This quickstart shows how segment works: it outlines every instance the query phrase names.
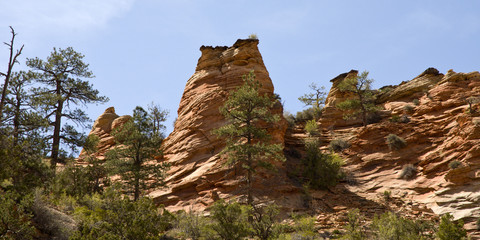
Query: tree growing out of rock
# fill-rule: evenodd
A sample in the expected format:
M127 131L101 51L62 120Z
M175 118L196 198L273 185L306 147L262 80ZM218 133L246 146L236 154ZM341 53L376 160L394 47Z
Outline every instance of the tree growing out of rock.
M54 48L50 56L45 60L37 58L27 59L27 64L32 70L30 74L35 81L43 85L34 89L35 98L34 102L42 111L45 118L49 120L49 125L53 127L51 150L51 167L54 168L59 160L61 143L69 145L73 148L81 144L81 134L71 125L70 125L61 122L66 119L79 125L83 125L90 120L82 109L73 107L80 104L84 105L88 103L103 103L108 101L108 97L100 96L98 91L87 81L82 79L94 78L93 73L88 69L89 65L83 61L84 55L75 51L73 48L69 47L65 49L58 49Z
M107 163L109 167L111 174L120 176L124 193L132 194L135 201L140 197L143 191L155 188L164 185L163 181L168 165L164 163L157 163L153 157L161 155L161 151L160 146L163 139L161 135L155 133L155 128L148 113L142 108L137 106L134 110L133 117L121 126L115 129L112 133L116 142L116 147L108 151L106 155Z
M318 87L316 83L310 83L309 87L312 91L313 92L309 93L303 95L297 99L306 105L304 106L311 106L313 109L315 119L316 118L320 115L321 107L325 102L325 95L326 95L324 86Z
M247 204L253 205L252 185L255 173L257 168L273 169L271 160L284 161L285 158L282 153L282 145L269 143L270 137L265 127L265 123L274 123L279 121L279 116L272 114L271 110L276 101L273 96L261 95L259 89L261 85L255 78L255 74L252 70L249 74L242 76L244 84L231 93L228 99L220 109L220 111L230 123L213 131L219 136L226 137L226 146L221 153L228 155L227 164L234 165L239 163L246 172L247 189Z
M368 78L369 71L364 71L359 75L352 77L347 78L342 81L338 86L341 91L353 93L354 97L346 100L342 102L338 103L336 107L343 111L344 111L344 118L348 119L355 118L353 119L361 118L364 127L368 124L368 114L376 111L377 109L373 101L374 99L373 93L371 90L371 86L373 79Z

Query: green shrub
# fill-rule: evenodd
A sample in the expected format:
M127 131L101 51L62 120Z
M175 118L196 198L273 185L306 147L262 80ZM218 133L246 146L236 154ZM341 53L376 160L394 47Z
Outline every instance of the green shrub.
M79 228L70 239L136 239L140 236L144 239L158 239L160 233L172 227L173 217L169 212L164 209L162 214L150 198L140 197L137 201L131 201L126 197L121 195L117 189L109 188L101 195L95 194L90 197L86 195L85 202L85 206L75 209L75 215L79 223Z
M403 218L391 212L386 212L379 217L375 216L371 225L371 229L373 230L374 239L383 240L388 240L392 239L397 240L414 240L425 239L423 235L424 230L423 225L419 222L415 222L411 220Z
M404 123L409 123L410 121L410 119L408 115L402 115L399 120L399 122Z
M284 112L283 117L284 115L285 120L287 121L287 125L289 128L293 128L295 126L296 122L295 123L295 118L292 114L288 112Z
M249 35L248 38L249 39L253 39L258 40L258 38L257 34L253 33Z
M32 219L33 215L30 209L32 204L32 196L25 196L21 197L16 194L9 191L5 192L0 189L0 239L32 239L35 235L35 228L32 223Z
M414 178L417 172L416 167L412 164L406 164L402 169L400 173L400 178L405 179L409 179Z
M398 150L403 148L407 145L405 140L402 138L394 134L390 134L386 137L386 141L391 151L392 150Z
M339 152L350 147L350 144L346 141L342 139L335 139L330 142L329 147L330 150L335 152Z
M477 230L480 230L480 217L479 217L476 222L477 228Z
M391 191L387 190L386 189L383 193L383 196L385 201L389 201L391 198Z
M413 112L415 107L411 105L405 105L403 108L405 112L409 113Z
M396 115L392 115L391 120L390 118L390 122L394 122L395 123L400 121L400 116Z
M226 203L222 200L216 202L213 206L211 210L211 215L213 222L210 226L216 233L221 239L235 240L239 240L244 238L248 236L250 232L247 221L248 221L248 211L246 207L239 204L235 202L233 203Z
M362 229L361 224L362 218L359 212L359 209L353 209L348 212L347 219L347 224L345 227L346 232L345 233L342 237L341 239L350 240L361 240L366 239L366 234L364 230Z
M437 233L436 234L437 238L441 240L459 240L466 239L467 235L466 231L463 227L464 224L462 220L458 220L456 224L453 220L453 216L448 213L441 217L440 222Z
M420 103L419 99L415 99L411 102L416 106L418 106Z
M462 163L456 160L452 161L448 164L448 165L450 169L455 169L461 166L462 164Z
M309 108L297 113L295 118L297 122L305 122L309 120L311 120L318 119L321 115L322 110L323 109L310 107L311 108Z
M303 165L304 172L303 177L306 182L314 189L325 189L331 186L336 185L338 181L342 176L341 167L343 163L342 159L338 155L334 154L325 154L320 151L320 142L317 140L310 140L305 143L306 151L306 155L302 161Z
M280 226L277 221L277 217L279 213L279 210L277 206L273 204L268 205L263 207L250 207L248 213L251 220L249 224L252 230L252 235L262 240L277 239L281 231Z
M311 136L317 135L318 133L318 126L315 120L312 119L307 121L305 126L304 129L307 134Z
M315 219L314 217L306 216L293 216L295 223L293 227L293 233L280 235L279 239L292 240L311 240L318 239L317 236L318 235L315 229Z

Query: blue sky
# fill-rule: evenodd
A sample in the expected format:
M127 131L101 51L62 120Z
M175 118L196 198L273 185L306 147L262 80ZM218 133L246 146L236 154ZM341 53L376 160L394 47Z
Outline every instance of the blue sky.
M119 115L130 114L136 105L146 106L153 101L170 111L166 132L171 131L180 99L186 82L194 72L200 53L200 45L213 45L230 46L239 38L245 38L252 33L256 33L260 40L259 47L277 92L285 102L285 111L296 112L304 107L296 98L309 91L308 86L313 81L330 89L330 79L351 69L368 70L376 88L386 85L393 85L413 78L429 67L434 67L445 73L449 68L459 72L479 71L480 41L480 1L472 0L457 1L431 0L414 1L372 0L344 0L340 1L304 0L293 1L273 0L256 1L250 0L226 1L212 0L0 0L0 41L10 41L9 26L13 26L18 34L16 45L25 44L20 65L15 70L25 69L24 58L38 57L45 59L54 47L61 48L71 47L85 55L85 59L97 78L90 80L103 95L110 97L110 102L102 105L88 105L86 111L92 119L96 119L108 106L114 106ZM0 48L0 71L5 71L8 58L7 46Z

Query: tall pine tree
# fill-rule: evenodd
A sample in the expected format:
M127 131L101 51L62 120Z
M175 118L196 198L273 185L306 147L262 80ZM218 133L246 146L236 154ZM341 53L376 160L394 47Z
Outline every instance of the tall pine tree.
M43 111L45 118L49 119L49 123L53 127L51 155L51 167L54 168L59 160L60 148L61 142L69 145L73 148L82 142L79 140L80 133L73 126L63 123L62 120L66 119L80 125L84 125L89 120L84 111L74 106L90 103L102 103L108 101L108 98L99 95L99 92L84 78L94 78L93 73L89 70L88 65L83 61L84 55L76 52L73 48L69 47L65 49L58 49L54 48L52 53L45 61L38 58L27 59L27 64L33 71L31 72L34 79L45 86L34 89L35 102Z
M277 100L267 95L262 95L259 93L260 83L255 79L255 75L253 71L248 74L243 76L244 84L235 91L231 93L228 99L220 110L229 123L213 132L226 138L227 142L226 146L222 152L228 156L228 163L232 165L239 163L246 170L247 190L247 203L253 206L252 184L254 180L254 175L257 168L265 168L270 169L274 167L270 160L284 161L281 144L270 144L270 137L264 123L274 123L279 121L279 116L272 114L271 110Z

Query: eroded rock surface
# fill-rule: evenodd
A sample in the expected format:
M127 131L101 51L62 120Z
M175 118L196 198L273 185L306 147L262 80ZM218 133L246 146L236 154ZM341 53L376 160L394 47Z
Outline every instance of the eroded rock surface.
M150 194L157 202L165 205L172 210L193 208L197 210L203 209L220 198L228 199L234 196L242 194L243 179L240 173L241 167L232 168L224 165L225 162L218 153L223 149L225 140L214 135L212 131L224 125L226 121L219 110L226 100L229 92L243 84L242 76L253 70L257 79L262 85L260 89L261 94L273 95L274 88L257 46L259 40L239 40L231 47L218 47L202 46L200 49L202 53L195 72L187 82L185 88L178 111L178 117L173 131L164 141L162 145L164 152L163 160L171 164L171 168L167 175L166 184L167 188L155 191ZM272 194L279 195L286 191L294 191L296 187L291 187L287 184L282 184L287 180L280 170L277 174L260 173L255 184L255 195L259 196ZM272 142L283 144L286 127L286 122L283 120L268 128L273 137ZM273 112L281 115L283 111L281 105L277 104ZM272 184L277 184L275 191L271 188Z

